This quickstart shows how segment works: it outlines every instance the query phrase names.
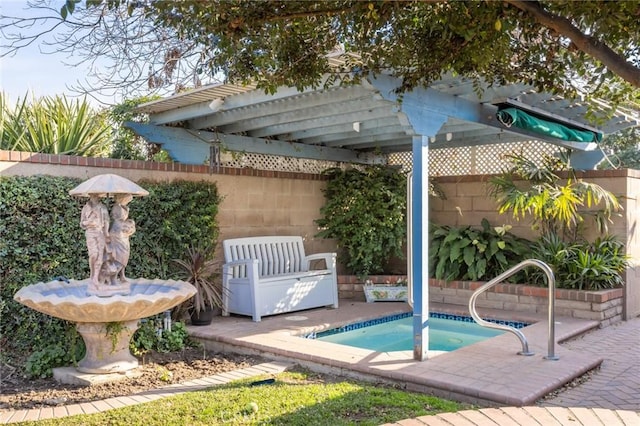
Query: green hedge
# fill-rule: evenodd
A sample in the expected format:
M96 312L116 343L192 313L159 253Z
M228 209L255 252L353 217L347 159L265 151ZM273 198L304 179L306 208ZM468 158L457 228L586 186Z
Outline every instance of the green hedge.
M89 272L84 232L79 225L81 208L86 201L69 196L68 191L80 183L79 179L45 176L27 177L0 177L0 344L6 354L17 353L24 355L51 345L60 345L60 340L67 340L71 345L75 337L69 331L74 325L37 312L14 301L13 296L21 287L62 276L77 279L88 278ZM136 222L136 233L131 236L131 256L126 270L127 276L164 279L177 278L178 270L170 260L174 258L181 258L190 243L207 239L216 242L218 235L216 216L221 199L214 183L178 181L170 183L138 182L151 193L147 197L134 199L130 204L130 217Z
M407 175L397 168L382 166L367 166L367 167L348 169L333 168L325 170L322 174L329 177L324 193L326 202L321 209L322 218L315 220L320 229L316 237L337 239L339 261L343 263L351 273L364 277L371 274L379 274L388 270L388 264L392 257L404 258L402 248L406 241L406 198L407 188L406 183Z

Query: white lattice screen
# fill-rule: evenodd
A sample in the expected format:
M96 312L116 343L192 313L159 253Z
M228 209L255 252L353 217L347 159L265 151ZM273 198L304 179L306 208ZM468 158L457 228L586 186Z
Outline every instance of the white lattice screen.
M538 141L485 145L470 147L448 148L429 150L429 175L434 176L455 176L466 175L495 174L504 171L505 166L504 155L512 153L518 153L535 162L539 162L545 155L552 155L558 152L560 148L552 144ZM389 164L400 164L406 169L410 169L412 164L411 152L391 154L389 160Z
M552 155L559 150L558 146L538 141L486 145L469 147L434 149L429 152L429 172L431 176L450 176L488 174L501 173L505 167L504 154L519 153L536 162L546 155ZM344 163L248 153L224 153L221 157L222 166L237 168L251 168L263 170L312 173L317 174L328 168L339 166ZM412 164L412 152L392 153L388 159L390 165L402 165L405 170L410 169Z
M221 155L221 165L226 167L239 168L250 168L262 170L309 173L314 174L318 174L326 169L339 166L342 163L279 156L250 153L225 153Z

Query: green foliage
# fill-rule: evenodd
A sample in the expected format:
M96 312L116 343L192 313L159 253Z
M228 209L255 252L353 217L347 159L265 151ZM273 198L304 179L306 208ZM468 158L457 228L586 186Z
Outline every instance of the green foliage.
M112 353L116 351L118 343L120 339L120 335L126 328L122 322L110 322L105 325L107 335L110 339L112 346L112 350L111 348Z
M25 365L25 370L30 377L42 378L51 377L53 368L69 365L68 353L66 349L60 346L56 345L54 346L49 346L41 350L35 352L30 355Z
M167 157L160 154L160 149L157 145L146 142L142 137L138 136L131 130L122 126L126 121L140 122L144 122L148 120L147 115L138 113L135 110L139 105L148 102L158 99L158 96L144 96L139 98L125 100L121 103L112 107L107 110L108 117L114 127L112 149L109 158L140 160L171 161Z
M640 170L640 127L633 127L604 138L603 142L599 145L608 153L606 159L598 167L601 169L612 169L627 168Z
M130 344L130 351L137 356L141 356L151 351L162 352L174 352L182 350L187 347L193 347L198 344L190 339L184 322L173 322L171 326L171 332L163 327L163 315L161 314L153 317L141 320L140 327L133 335Z
M391 256L403 256L402 248L406 238L406 176L397 169L381 166L371 166L361 169L352 169L344 170L337 168L329 169L322 173L330 178L324 191L326 203L321 209L322 218L315 221L321 230L316 236L324 238L335 238L340 249L340 259L353 273L362 276L384 272Z
M529 257L531 249L529 241L518 237L508 232L511 227L491 227L487 219L482 219L482 229L476 229L469 226L461 227L446 226L431 224L430 229L430 241L429 268L433 277L449 281L454 280L487 280L495 277L512 266ZM514 275L513 280L518 281L519 275Z
M194 345L195 342L190 341L188 333L185 325L182 321L173 323L171 331L163 330L162 335L160 340L156 348L157 352L173 352L181 350L188 346Z
M592 215L599 230L605 233L612 214L622 209L615 195L598 185L577 179L571 169L567 170L569 177L564 183L554 171L560 168L567 169L566 165L554 158L546 157L542 166L538 166L532 161L519 154L510 154L505 157L514 164L510 169L498 176L492 177L489 182L490 194L498 201L500 213L511 212L514 218L519 219L530 217L533 221L533 226L544 236L555 234L574 241L578 238L585 216ZM580 211L581 207L592 208L602 206L594 213L585 213Z
M111 128L102 114L92 110L86 99L71 101L62 96L48 97L33 99L27 104L27 96L12 109L7 106L4 99L5 95L0 92L0 126L2 124L0 144L0 149L45 153L88 156L103 156L107 153L111 140Z
M140 85L147 78L149 87L183 85L222 74L232 83L252 81L269 91L283 85L301 88L323 84L322 74L333 72L331 81L356 79L363 75L352 70L377 74L389 69L404 80L403 91L425 84L449 73L475 79L482 75L488 82L531 84L542 90L574 95L579 88L588 95L621 102L637 97L640 35L636 1L581 2L479 2L457 1L442 2L344 1L278 1L242 2L219 0L203 2L198 0L141 2L118 0L86 0L87 10L65 7L61 10L62 20L70 13L81 13L80 18L85 25L81 33L75 25L68 24L69 39L59 43L62 50L78 52L91 59L98 53L110 55L116 65L111 83L113 87ZM337 47L358 54L343 67L332 69L326 56ZM134 78L130 72L141 64L149 65L149 72ZM156 31L127 33L121 29L153 27Z
M195 287L197 291L194 297L177 307L174 311L174 317L180 319L186 310L193 312L198 315L208 308L222 307L222 285L220 279L220 263L215 257L215 242L203 243L187 248L184 259L173 259L180 271L180 278L190 283Z
M603 148L610 149L614 152L619 152L632 149L637 149L638 145L640 142L640 127L631 127L610 135L606 135L599 145Z
M42 348L52 345L59 345L61 340L65 340L69 329L73 329L73 324L42 314L14 301L13 296L20 288L41 281L48 281L57 276L74 277L88 276L88 264L84 259L86 252L84 235L79 226L79 213L82 207L81 201L68 196L68 191L81 182L75 179L41 176L28 177L0 177L0 297L2 301L0 316L0 335L4 336L1 345L5 350L14 349L19 353L29 353L35 348Z
M598 166L601 169L609 169L613 168L617 169L622 168L627 168L631 169L640 170L640 148L635 147L633 148L629 148L624 150L608 156L608 160L611 162L605 162Z
M16 302L12 297L20 288L42 281L46 282L60 276L79 279L88 277L89 271L84 233L79 225L80 213L85 200L70 197L68 191L80 183L79 179L45 176L22 177L0 176L0 297L0 344L5 354L28 354L37 349L53 346L71 347L77 335L73 324L38 312ZM181 257L192 241L216 241L218 233L216 216L220 199L214 183L177 181L172 183L140 183L151 194L147 197L133 199L130 205L130 217L136 221L136 233L131 236L131 254L126 275L133 277L176 279L181 275L170 259Z
M612 236L598 238L592 243L584 241L576 242L567 242L555 235L548 235L539 239L532 247L534 257L543 261L552 267L558 288L565 288L595 291L623 286L622 274L629 265L629 258L624 252L625 245ZM529 283L546 286L546 280L540 270L530 271Z
M175 181L170 184L143 181L137 183L150 192L149 196L134 200L130 205L130 217L135 220L137 232L131 236L131 255L127 271L130 276L149 277L157 277L163 279L179 279L181 271L172 264L172 259L181 258L195 240L204 244L215 244L218 237L218 228L216 219L219 204L222 200L215 183L183 181Z
M57 343L50 344L42 349L33 352L27 359L25 363L25 371L28 376L34 378L43 378L52 377L52 368L67 366L75 363L85 355L85 348L84 343L80 337L70 329L66 332L72 339L62 339Z

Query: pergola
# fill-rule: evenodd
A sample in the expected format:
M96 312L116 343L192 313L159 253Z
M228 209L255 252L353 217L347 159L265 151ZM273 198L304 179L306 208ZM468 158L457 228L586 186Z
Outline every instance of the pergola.
M587 103L537 91L526 85L478 85L470 80L451 76L398 96L399 79L390 75L377 75L353 85L332 84L301 90L284 86L271 95L253 87L224 84L208 86L141 105L136 111L150 114L149 124L127 123L130 128L150 142L162 145L176 161L188 164L202 164L218 146L233 151L364 164L385 163L387 154L411 151L413 161L410 236L411 269L414 319L414 359L425 360L428 352L428 287L420 284L428 282L428 152L432 149L537 140L572 149L571 160L573 168L592 169L602 158L595 135L594 142L568 140L505 124L497 118L498 111L506 107L515 108L539 120L543 127L547 123L604 135L640 124L639 112L618 110L596 127L586 121Z

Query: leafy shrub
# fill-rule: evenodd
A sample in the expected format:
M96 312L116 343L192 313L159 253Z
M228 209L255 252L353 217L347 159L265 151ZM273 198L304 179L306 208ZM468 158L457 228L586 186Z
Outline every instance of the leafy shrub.
M430 237L429 265L432 276L438 279L453 280L485 280L493 278L526 258L530 255L530 241L520 238L508 232L510 226L498 227L491 227L487 220L483 218L481 230L468 226L460 227L446 226L431 224ZM515 275L512 279L517 280L520 275Z
M83 232L79 225L79 213L82 207L81 201L68 195L68 191L81 182L77 179L43 176L28 177L0 177L0 264L0 297L3 302L0 306L0 335L4 336L1 345L5 351L13 350L20 354L29 354L34 350L62 344L71 335L66 331L74 328L73 324L38 312L14 301L13 296L20 288L41 281L47 281L56 276L76 277L88 275L88 262L83 259L86 252ZM70 348L71 340L62 345Z
M556 281L556 287L583 290L600 290L623 286L622 274L628 266L628 257L624 252L624 244L612 236L598 238L592 243L583 241L579 242L567 242L555 235L548 235L538 240L533 247L533 256L543 261L553 268ZM532 284L546 286L546 281L539 270L530 273L529 280Z
M179 279L180 272L171 259L183 257L186 250L194 241L216 243L219 231L216 218L222 198L219 194L215 183L183 181L175 181L170 184L144 181L138 183L149 192L149 196L137 199L130 203L130 216L136 223L136 233L131 236L131 255L127 269L127 275L135 277L155 277L165 279Z
M35 352L30 355L25 365L25 370L30 377L44 378L52 376L52 368L68 365L70 361L67 356L67 350L59 345L52 345Z
M406 238L406 176L397 169L380 166L370 166L362 169L347 169L331 168L322 173L330 178L324 191L326 203L321 209L322 218L315 221L321 230L316 236L323 238L336 238L339 251L340 261L355 274L362 276L384 272L391 256L403 257L402 248Z
M83 340L75 333L68 338L61 341L57 344L52 344L40 350L33 352L27 359L25 366L25 371L29 377L36 378L44 378L51 377L53 368L61 367L77 363L85 354L85 348Z
M22 287L59 276L81 279L89 276L84 233L79 225L80 212L85 200L68 196L68 191L80 183L79 179L45 176L20 177L0 176L0 284L0 344L6 357L10 354L29 354L42 348L60 346L69 350L77 337L74 324L40 313L14 301L13 296ZM168 279L178 278L179 270L172 265L171 259L181 257L191 241L217 240L218 231L216 216L220 200L215 183L178 181L170 183L140 183L151 194L147 197L137 198L130 204L130 217L136 221L137 232L131 236L131 255L127 269L127 276Z
M189 338L187 330L183 322L173 322L171 328L171 332L163 327L163 315L158 315L153 317L142 320L139 328L132 337L130 344L130 351L136 355L140 356L151 351L164 352L172 352L179 351L187 347L193 346L197 344Z

